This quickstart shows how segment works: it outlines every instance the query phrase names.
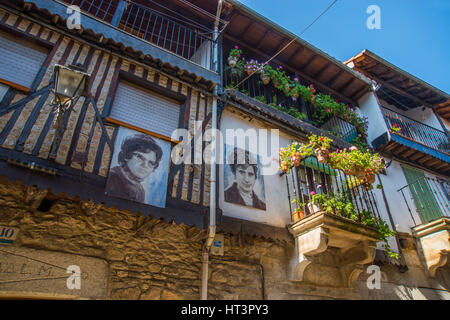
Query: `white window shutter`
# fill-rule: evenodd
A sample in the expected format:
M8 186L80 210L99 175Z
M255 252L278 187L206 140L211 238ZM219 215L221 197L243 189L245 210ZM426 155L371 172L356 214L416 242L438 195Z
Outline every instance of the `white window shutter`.
M34 43L25 40L11 35L4 32L0 32L0 78L28 88L30 88L35 78L49 54L49 49L38 46Z
M173 131L178 128L178 124L180 108L180 103L176 101L133 84L125 81L120 81L117 88L110 116L112 118L143 129L160 134L167 137L171 137Z

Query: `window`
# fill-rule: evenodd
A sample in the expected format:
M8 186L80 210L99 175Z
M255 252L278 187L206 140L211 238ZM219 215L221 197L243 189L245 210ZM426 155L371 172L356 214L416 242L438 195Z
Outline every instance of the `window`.
M172 132L178 128L180 105L178 101L165 97L159 94L125 81L120 81L117 89L111 111L110 117L136 127L162 135L166 137L171 137Z
M409 187L410 192L417 210L423 223L429 222L443 216L443 208L442 203L445 203L442 198L437 195L441 195L440 189L438 192L438 185L435 180L425 176L424 172L413 168L402 165L402 168Z
M8 84L15 84L26 88L30 88L35 78L49 54L49 49L38 46L34 43L12 35L2 31L0 31L0 82Z

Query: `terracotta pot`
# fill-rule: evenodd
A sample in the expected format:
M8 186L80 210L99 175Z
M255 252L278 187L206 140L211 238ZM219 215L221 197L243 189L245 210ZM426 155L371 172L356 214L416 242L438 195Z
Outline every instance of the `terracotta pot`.
M311 214L321 211L320 207L319 207L313 203L311 202L310 201L307 205L307 208L310 214Z
M322 163L326 163L328 160L329 150L325 148L317 148L315 151L318 162Z
M304 218L305 216L305 212L303 211L296 211L292 213L293 221L296 222L299 220Z
M235 67L237 63L237 59L232 57L229 57L228 60L228 64L231 65L229 66L233 68Z
M300 153L298 152L294 152L296 153L291 154L290 159L293 166L298 167L299 167L302 160L302 157Z
M270 83L270 77L261 75L261 80L262 80L264 85L266 85Z
M274 87L277 88L279 87L279 83L278 82L274 82Z
M367 183L372 184L375 182L375 173L373 169L366 169L364 172L364 177Z

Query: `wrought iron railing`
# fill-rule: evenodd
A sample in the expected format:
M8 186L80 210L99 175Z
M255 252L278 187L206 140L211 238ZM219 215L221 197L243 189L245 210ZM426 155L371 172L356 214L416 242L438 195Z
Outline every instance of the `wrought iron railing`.
M358 135L356 128L351 124L337 117L332 117L319 127L323 130L325 130L334 136L339 137L346 142L351 143Z
M353 212L357 217L356 222L361 221L363 217L373 217L380 218L377 201L371 188L365 183L363 183L355 177L346 175L343 171L333 169L317 161L316 157L310 157L303 161L301 165L292 169L290 174L285 174L288 191L288 200L291 213L302 212L305 217L319 211L330 211L335 214L349 218L346 214L347 210L343 210L343 205L351 204ZM313 202L314 195L323 195L328 199L338 200L339 202L330 201L327 208L321 207Z
M127 3L123 0L63 0L66 4L79 6L82 11L108 23L129 34L160 47L201 66L210 70L216 71L213 62L213 54L216 41L212 39L213 35L212 32L189 27L174 20L179 20L172 17L168 17L154 10L142 5L133 2Z
M395 127L400 128L398 134L432 148L446 153L450 153L450 144L446 134L444 132L427 125L403 115L382 106L382 108L389 128Z
M247 79L247 72L239 76L234 69L225 64L223 68L223 84L224 88L231 87L236 87L236 85L241 84L236 89L244 93L253 98L255 98L267 104L275 103L275 104L283 106L287 108L293 107L306 114L306 109L302 104L303 100L299 99L295 100L287 96L279 90L275 88L271 82L269 84L265 85L256 73Z
M416 225L424 224L443 217L450 217L450 209L449 205L450 195L450 185L449 181L441 179L428 177L423 177L397 190L402 194L402 197L405 202L415 227Z

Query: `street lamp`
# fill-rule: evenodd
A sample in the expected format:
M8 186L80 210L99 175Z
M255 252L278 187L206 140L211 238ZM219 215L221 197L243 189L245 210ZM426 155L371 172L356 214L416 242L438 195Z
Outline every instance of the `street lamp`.
M76 65L71 65L67 66L57 65L54 66L54 87L53 92L55 97L52 103L53 111L57 114L55 119L56 127L55 136L49 156L52 160L56 158L57 149L64 133L65 129L64 120L63 122L64 117L73 107L81 96L87 97L88 93L88 87L90 78L90 74L84 72L84 69L81 64Z

